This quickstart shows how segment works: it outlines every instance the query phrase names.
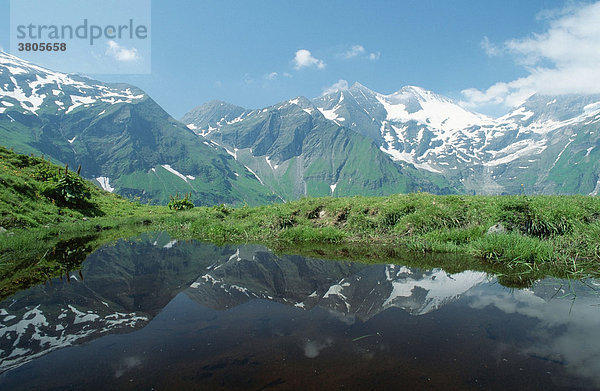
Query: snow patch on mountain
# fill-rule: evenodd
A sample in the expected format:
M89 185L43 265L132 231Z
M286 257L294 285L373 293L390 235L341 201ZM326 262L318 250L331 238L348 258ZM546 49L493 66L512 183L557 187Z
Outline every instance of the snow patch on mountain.
M330 189L332 196L334 193L338 183L337 182L331 185L330 184Z
M243 115L242 115L238 117L237 117L230 121L226 121L226 122L228 125L240 122L243 120Z
M573 137L569 139L569 140L567 143L559 153L553 163L549 170L550 171L554 168L557 162L558 162L565 151L574 140L575 138Z
M242 260L242 259L240 256L240 249L238 248L235 253L231 255L228 259L229 262L234 261L238 262Z
M163 246L163 248L168 249L172 248L177 242L177 240L172 240L170 241L166 244Z
M87 104L92 104L98 101L111 104L122 103L129 103L144 98L144 93L134 94L130 88L123 89L112 87L90 80L78 80L73 76L49 70L35 65L11 55L0 52L0 75L8 75L9 83L5 83L0 90L0 97L8 97L16 100L24 110L36 114L46 100L62 108L67 102L69 107L65 113L68 114L78 107ZM65 88L69 89L69 94L65 94ZM14 76L19 76L19 83Z
M93 104L97 100L93 98L88 96L83 96L71 95L71 100L73 104L69 107L65 113L66 114L70 113L71 112L76 108L80 106L85 105Z
M110 179L111 178L107 177L100 176L96 178L96 179L100 185L105 191L112 192L116 189L112 187L111 187L110 183Z
M595 102L584 106L583 110L584 112L583 114L587 116L597 113L600 111L600 102Z
M75 318L73 322L73 324L92 322L99 318L99 316L98 315L91 312L87 313L82 312L78 310L73 306L68 304L68 308L75 314Z
M251 169L248 166L244 165L245 168L256 177L257 180L263 185L264 185L264 183L260 177Z
M486 151L492 155L492 160L489 160L483 163L484 166L496 166L502 164L506 164L525 156L528 156L538 154L544 151L547 147L545 140L532 141L530 140L523 140L516 142L499 151ZM496 158L494 157L500 155L503 157Z
M335 121L338 119L338 115L334 112L340 107L337 107L337 106L330 110L328 110L321 108L319 108L319 110L323 115L326 118L330 120Z
M277 164L273 164L267 155L266 157L265 155L265 159L267 163L272 170L276 170L279 166Z
M438 173L443 172L435 168L430 164L426 162L419 162L415 157L413 153L401 152L396 149L388 144L388 147L381 146L379 149L389 155L395 161L403 161L409 163L413 165L417 168L423 169L431 172Z
M236 160L238 159L237 154L238 148L234 148L233 151L228 149L228 148L223 146L212 140L209 140L211 144L217 145L217 146L222 148L230 155ZM204 134L201 135L204 136Z
M344 299L347 297L342 294L343 288L343 286L339 284L335 284L330 286L328 290L323 296L323 298L327 298L333 295L341 297Z
M424 124L436 130L440 130L444 133L451 132L477 125L492 124L494 120L486 116L468 111L448 99L418 87L409 86L405 87L401 90L390 95L377 94L376 98L383 106L387 114L386 120L404 122L415 121L419 123ZM406 106L413 106L413 110L408 111Z
M519 120L524 122L525 121L529 120L534 114L534 112L532 111L528 111L525 107L521 107L511 113L511 117L513 117L520 116Z
M37 95L33 93L28 95L21 87L13 76L9 77L13 85L13 90L3 89L0 90L0 97L6 97L14 99L20 103L21 107L25 110L35 113L41 106L43 102L46 97L46 94ZM0 61L0 65L2 64Z
M182 179L187 183L189 183L188 179L194 179L196 178L190 175L185 175L176 170L168 164L164 164L160 166L162 167L171 173Z
M600 176L599 176L596 184L593 190L589 194L589 195L594 196L598 196L600 193Z

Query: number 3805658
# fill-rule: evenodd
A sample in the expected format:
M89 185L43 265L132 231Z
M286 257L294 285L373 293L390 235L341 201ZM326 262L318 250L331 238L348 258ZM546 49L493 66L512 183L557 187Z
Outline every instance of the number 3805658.
M67 47L66 48L66 43L28 43L18 42L18 51L39 51L41 52L46 51L50 52L53 51L66 51Z

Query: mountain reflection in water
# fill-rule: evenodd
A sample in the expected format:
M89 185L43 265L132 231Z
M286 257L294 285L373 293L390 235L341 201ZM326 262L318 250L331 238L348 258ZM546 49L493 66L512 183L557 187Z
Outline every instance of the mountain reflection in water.
M0 304L0 388L13 390L78 388L101 389L190 389L197 388L222 389L359 388L382 389L397 387L463 389L549 388L600 388L600 312L596 280L577 283L554 280L538 281L531 289L506 289L484 273L468 271L450 274L440 269L424 270L397 265L372 265L276 255L265 247L252 245L219 247L196 242L176 242L164 234L153 234L103 247L86 258L81 274L23 291Z

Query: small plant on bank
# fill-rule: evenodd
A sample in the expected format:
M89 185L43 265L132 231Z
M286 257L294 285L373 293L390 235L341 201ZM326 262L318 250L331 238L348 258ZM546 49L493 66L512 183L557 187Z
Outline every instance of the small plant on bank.
M170 201L168 204L169 209L175 210L175 211L191 209L195 206L191 200L191 193L186 193L182 199L179 196L177 192L175 196L170 196Z
M215 212L224 216L228 216L232 211L232 209L223 204L219 204L221 205L214 205L212 208Z
M41 176L45 177L41 193L46 197L60 205L80 208L89 206L89 202L91 195L86 182L76 173L70 172L67 165L63 174L61 169L55 174L50 176L48 172L37 172Z

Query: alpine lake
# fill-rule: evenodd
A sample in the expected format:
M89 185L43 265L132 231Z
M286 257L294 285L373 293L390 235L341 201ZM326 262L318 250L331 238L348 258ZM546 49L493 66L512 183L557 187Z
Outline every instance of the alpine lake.
M220 390L355 389L376 390L399 389L489 390L532 389L599 389L600 381L600 281L547 279L535 281L527 288L504 287L495 276L473 271L450 273L438 268L426 270L394 264L369 264L280 255L260 245L222 246L198 242L173 240L166 233L155 232L105 245L87 256L80 269L15 294L0 302L0 390Z

